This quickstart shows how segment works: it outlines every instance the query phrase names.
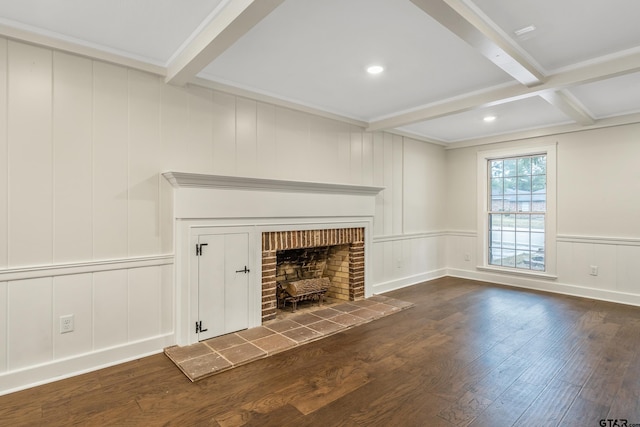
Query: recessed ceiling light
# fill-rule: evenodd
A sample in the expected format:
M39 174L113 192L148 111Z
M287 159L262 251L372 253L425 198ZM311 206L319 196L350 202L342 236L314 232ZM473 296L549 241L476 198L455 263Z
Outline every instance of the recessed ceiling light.
M524 27L514 31L515 35L517 36L521 36L528 33L532 32L536 30L536 28L534 25L530 25L525 27Z
M367 68L367 72L370 74L379 74L383 72L384 70L384 68L382 66L378 65L372 65Z
M496 120L496 116L486 116L483 118L484 122L488 122L486 123L492 122Z

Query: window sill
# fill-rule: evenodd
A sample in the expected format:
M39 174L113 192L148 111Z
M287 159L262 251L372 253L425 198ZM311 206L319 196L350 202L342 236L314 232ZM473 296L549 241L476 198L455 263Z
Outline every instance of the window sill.
M478 266L476 267L478 270L504 274L513 275L550 280L557 280L557 275L544 272L524 271L525 270L508 269L496 267L488 266Z

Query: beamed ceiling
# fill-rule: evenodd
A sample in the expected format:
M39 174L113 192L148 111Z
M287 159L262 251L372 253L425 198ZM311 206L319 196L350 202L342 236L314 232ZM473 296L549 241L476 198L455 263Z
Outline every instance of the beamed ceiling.
M372 130L386 130L453 147L640 122L640 0L196 0L0 0L0 35L89 56L162 75L169 85L195 84L345 120ZM385 67L379 75L368 75L366 67L375 64ZM488 123L482 119L495 115L495 120Z

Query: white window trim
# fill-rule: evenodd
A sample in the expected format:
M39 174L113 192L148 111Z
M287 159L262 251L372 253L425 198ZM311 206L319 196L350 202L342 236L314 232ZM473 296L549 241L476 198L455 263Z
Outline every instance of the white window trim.
M478 262L477 269L516 275L533 276L540 278L551 279L557 279L556 260L557 212L556 208L557 184L557 144L545 145L481 151L477 153L477 181L478 209L477 224L478 234L477 245ZM488 161L494 159L535 155L546 154L547 158L547 210L545 216L545 272L539 272L488 265L488 238L489 234L488 217Z

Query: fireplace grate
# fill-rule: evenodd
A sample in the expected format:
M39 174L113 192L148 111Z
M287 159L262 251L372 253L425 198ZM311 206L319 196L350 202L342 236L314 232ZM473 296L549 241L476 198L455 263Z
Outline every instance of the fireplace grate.
M298 302L307 300L318 301L318 305L322 305L325 293L329 290L331 283L329 277L322 277L320 278L314 278L304 279L286 282L278 282L277 287L278 307L284 309L287 303L291 303L292 312L296 311Z

